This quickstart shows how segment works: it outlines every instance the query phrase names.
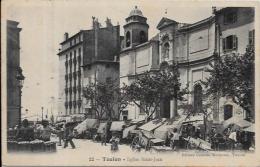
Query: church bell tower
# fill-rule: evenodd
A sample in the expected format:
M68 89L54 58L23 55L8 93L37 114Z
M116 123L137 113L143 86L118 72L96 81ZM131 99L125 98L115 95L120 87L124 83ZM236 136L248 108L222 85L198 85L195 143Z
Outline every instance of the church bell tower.
M131 11L129 15L125 20L126 20L126 24L124 26L124 32L125 40L124 40L126 49L127 48L130 48L137 45L141 44L148 41L148 32L149 26L146 21L147 21L147 18L143 16L142 12L135 5L135 8Z

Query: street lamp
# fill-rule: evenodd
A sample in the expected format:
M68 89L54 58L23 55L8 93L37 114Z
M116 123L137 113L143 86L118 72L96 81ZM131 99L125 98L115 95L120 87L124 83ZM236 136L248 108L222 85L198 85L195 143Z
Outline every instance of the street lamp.
M42 122L43 120L43 111L44 107L41 107L42 111Z
M22 101L21 102L22 96L22 89L25 77L24 77L22 73L22 69L20 66L17 71L16 79L18 80L19 95L19 116L18 120L19 118L19 125L21 125L21 115Z

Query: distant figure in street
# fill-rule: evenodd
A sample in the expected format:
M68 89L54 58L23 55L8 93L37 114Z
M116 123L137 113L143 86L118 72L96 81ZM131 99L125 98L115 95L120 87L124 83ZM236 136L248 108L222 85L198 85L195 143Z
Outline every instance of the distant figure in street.
M62 146L61 142L63 137L64 131L63 125L64 126L63 124L60 125L58 125L56 129L57 129L58 133L59 134L57 134L59 139L58 146Z
M194 138L195 136L196 140L197 138L201 138L201 132L199 127L198 127L195 132Z
M111 151L114 152L118 151L118 148L119 138L115 135L114 134L110 140L111 146Z
M16 139L19 141L30 141L34 139L34 131L32 127L29 127L29 123L27 119L24 119L22 122L22 126L17 128Z
M75 146L73 140L72 142L73 136L73 131L72 126L68 123L65 124L64 137L65 141L64 146L65 149L68 145L68 141L69 142L73 150L74 148L75 150Z
M237 134L236 130L233 130L230 134L228 140L230 144L232 150L233 148L234 150L235 144L237 141Z
M103 129L103 133L101 133L101 145L105 145L106 147L107 133L105 126Z
M177 150L177 149L179 146L180 134L178 133L176 128L174 128L173 131L171 139L171 146L173 150Z

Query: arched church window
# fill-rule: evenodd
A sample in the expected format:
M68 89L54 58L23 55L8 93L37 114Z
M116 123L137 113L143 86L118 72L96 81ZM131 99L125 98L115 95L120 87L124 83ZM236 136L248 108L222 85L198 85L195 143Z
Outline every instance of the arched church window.
M146 36L144 31L140 31L140 35L139 33L140 37L140 43L142 43L146 42Z
M130 41L130 33L129 30L126 34L126 47L129 47L131 42Z
M163 46L163 57L165 58L169 58L169 50L170 46L168 42L166 42Z
M194 86L194 101L193 99L194 103L194 112L201 112L202 110L202 88L200 84L198 84Z

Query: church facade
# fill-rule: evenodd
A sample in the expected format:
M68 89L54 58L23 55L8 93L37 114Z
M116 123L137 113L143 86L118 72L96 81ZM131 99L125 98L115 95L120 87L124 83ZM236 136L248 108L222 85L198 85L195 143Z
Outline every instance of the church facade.
M185 96L187 101L183 102L179 101L177 103L174 99L163 102L163 112L164 117L169 118L175 117L175 109L179 115L184 111L184 106L191 106L194 112L201 112L208 101L203 95L204 87L202 83L210 74L205 70L209 67L209 63L213 61L214 54L244 53L248 44L252 44L254 37L254 8L233 8L213 9L213 14L207 18L192 24L180 23L165 17L160 20L157 26L159 33L154 37L149 40L147 18L145 18L140 10L136 7L126 19L126 25L124 25L125 34L124 39L124 44L120 54L120 84L131 84L134 80L135 76L147 71L155 70L159 68L162 62L168 62L169 65L174 61L179 64L180 80L183 88L187 86L191 93ZM217 100L210 102L212 106L206 109L211 113L210 118L217 123L232 117L246 117L245 112L237 105L227 98L217 98ZM138 107L134 105L130 105L123 116L129 119L135 119L144 118L145 114L140 111ZM232 12L232 18L228 12Z

